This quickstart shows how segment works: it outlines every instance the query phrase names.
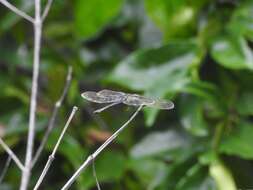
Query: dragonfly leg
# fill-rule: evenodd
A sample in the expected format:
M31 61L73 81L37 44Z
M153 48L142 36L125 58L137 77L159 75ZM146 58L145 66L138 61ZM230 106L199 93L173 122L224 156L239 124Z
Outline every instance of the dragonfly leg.
M113 103L108 105L102 108L95 110L94 113L99 113L111 107L120 103L122 102L115 102Z

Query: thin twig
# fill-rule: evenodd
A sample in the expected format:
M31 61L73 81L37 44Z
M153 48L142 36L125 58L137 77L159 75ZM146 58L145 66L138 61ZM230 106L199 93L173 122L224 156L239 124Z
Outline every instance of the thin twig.
M48 14L52 4L53 0L48 0L44 10L42 14L42 23L44 21Z
M32 23L34 23L34 19L30 16L28 15L24 12L20 10L16 7L7 1L5 0L0 0L1 3L12 11L18 15L31 22Z
M9 155L3 169L1 174L0 177L0 184L1 184L6 174L11 162L12 157Z
M34 166L38 160L44 148L49 136L51 132L54 127L56 118L60 107L61 107L62 103L64 100L67 94L67 92L69 88L71 82L72 76L72 69L71 65L68 69L68 73L66 78L66 82L61 96L55 104L51 118L50 118L48 126L46 131L40 144L39 148L38 148L32 161L32 167L34 167Z
M101 190L97 176L95 168L95 160L96 159L92 158L92 172L96 182L97 189L100 190Z
M34 31L34 49L33 66L33 70L32 87L31 92L30 107L29 120L29 124L27 142L26 152L25 165L25 169L22 173L22 177L21 181L20 190L26 190L28 186L30 178L31 168L32 164L32 160L34 141L35 134L36 114L37 101L38 83L39 70L40 60L41 36L42 31L41 12L41 4L40 0L35 0L35 10Z
M64 127L56 144L51 155L50 155L46 164L36 184L34 188L34 190L37 190L42 182L53 161L55 159L55 155L58 148L65 133L74 115L78 109L76 106L74 106L70 115Z
M22 171L24 171L24 167L20 160L18 158L15 154L9 147L2 139L1 137L0 139L0 143L1 145L4 149L14 161L21 170Z
M65 190L69 189L69 188L75 180L81 173L92 161L94 159L112 142L119 134L121 131L125 129L130 122L134 119L141 109L142 109L143 105L141 105L130 118L127 122L126 122L110 137L92 154L89 156L88 157L84 162L72 176L62 188L61 190Z

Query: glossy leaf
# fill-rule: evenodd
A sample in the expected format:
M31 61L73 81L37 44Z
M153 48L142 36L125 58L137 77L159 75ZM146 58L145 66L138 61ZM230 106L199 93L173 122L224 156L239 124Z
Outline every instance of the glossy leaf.
M188 35L192 32L192 29L196 21L195 18L197 11L205 2L205 1L188 2L181 0L173 0L169 1L163 0L145 0L145 5L146 11L148 15L154 22L163 32L165 36L165 39L181 37L184 37Z
M253 148L252 150L253 142L252 140L253 136L253 125L250 123L241 121L235 128L231 133L222 139L222 142L220 146L220 152L225 153L229 155L235 155L241 157L245 159L253 159Z
M216 188L214 181L207 175L207 168L206 168L198 163L194 165L187 171L186 171L185 175L180 179L175 188L177 190L182 190L186 189L191 190L199 189L208 190L215 190Z
M77 0L75 3L75 20L76 32L79 36L83 38L87 38L95 35L103 29L109 21L116 17L120 10L123 2L122 0L109 0L105 1L101 0Z
M176 41L164 46L150 49L146 49L140 50L134 53L129 56L124 60L120 62L114 70L109 76L108 80L115 83L125 86L134 90L149 90L156 89L159 91L164 91L164 86L166 91L176 91L180 89L187 83L190 81L188 74L189 68L192 65L198 63L200 57L199 56L198 48L193 41L185 42Z
M211 53L213 57L218 63L227 68L232 69L248 69L253 70L253 54L252 50L248 45L246 41L243 37L231 36L224 36L215 40L212 45L211 52Z
M180 102L179 107L181 118L180 117L181 123L184 127L187 130L194 135L199 136L206 136L208 133L208 125L204 117L204 101L199 98L193 97L191 96L189 97L185 96L187 97L182 97Z
M133 159L129 162L128 166L130 170L134 172L134 173L141 182L144 189L154 190L155 189L160 186L161 186L161 182L163 182L163 179L164 181L167 174L167 171L166 164L160 161L155 160L151 159Z
M166 185L165 184L166 189L174 189L183 187L188 189L189 186L189 190L191 185L184 187L184 184L188 183L187 180L188 176L190 177L193 172L194 174L197 168L197 171L199 166L195 166L194 168L194 165L199 165L194 161L194 157L196 156L194 151L193 150L189 151L186 149L182 154L181 156L174 160L173 159L173 164L169 167L168 174L166 180L166 181L170 181L170 183L165 183ZM201 174L202 176L205 175L205 172ZM193 182L192 184L197 181L191 181Z
M187 142L187 138L176 131L170 130L167 131L163 132L155 132L150 134L143 139L132 148L131 153L132 157L137 158L146 157L163 153L164 152L179 148L186 146Z
M246 37L248 39L253 40L253 30L252 26L253 22L253 13L252 8L253 10L253 5L252 1L246 1L241 4L234 12L232 16L232 18L228 26L229 30L237 35L242 35Z
M127 87L133 90L144 91L147 96L155 97L160 98L164 98L166 94L174 94L178 92L184 88L191 81L191 77L189 73L191 68L195 65L199 64L201 56L201 52L198 48L197 44L193 41L184 42L182 41L174 41L164 46L155 48L141 50L127 57L126 59L119 63L112 73L109 76L108 81ZM149 112L156 115L157 111ZM152 120L147 123L151 124L155 121ZM152 118L151 114L146 115Z
M238 102L237 100L236 107L238 112L243 115L253 115L253 92L249 91L250 92L245 92L240 95L240 97L238 97Z

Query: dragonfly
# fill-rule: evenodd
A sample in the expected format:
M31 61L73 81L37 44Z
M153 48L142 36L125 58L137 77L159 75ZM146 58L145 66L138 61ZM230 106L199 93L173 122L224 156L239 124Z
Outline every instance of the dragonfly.
M169 110L174 108L174 104L172 101L162 100L147 97L137 94L123 93L125 92L116 91L105 89L98 92L92 91L87 91L81 94L82 97L87 100L93 102L101 104L107 103L108 105L102 108L95 111L95 113L97 113L101 112L110 107L121 103L131 106L145 106L158 109Z

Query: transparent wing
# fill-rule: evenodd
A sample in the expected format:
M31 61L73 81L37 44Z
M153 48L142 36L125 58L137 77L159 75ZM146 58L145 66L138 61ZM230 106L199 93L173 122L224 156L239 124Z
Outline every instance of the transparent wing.
M97 92L92 91L88 91L81 94L82 97L87 100L92 102L99 103L119 103L121 102L128 105L134 106L138 106L143 105L154 108L161 109L169 110L174 108L174 103L170 101L160 100L158 100L146 97L136 94L128 94L121 92L116 91L108 90L105 89L96 93Z
M135 106L146 105L146 106L154 104L154 100L150 98L145 97L137 94L127 94L125 99L123 101L124 104Z
M104 98L106 98L108 101L111 100L111 102L119 102L123 101L124 97L125 99L126 94L122 92L115 91L104 89L106 90L102 90L97 93L98 96Z
M81 96L85 99L92 102L99 103L112 103L117 101L111 99L110 97L98 96L98 93L97 93L93 91L87 91L81 94Z
M159 100L155 100L153 104L150 104L146 106L159 109L162 109L169 110L174 108L174 103L171 101Z

